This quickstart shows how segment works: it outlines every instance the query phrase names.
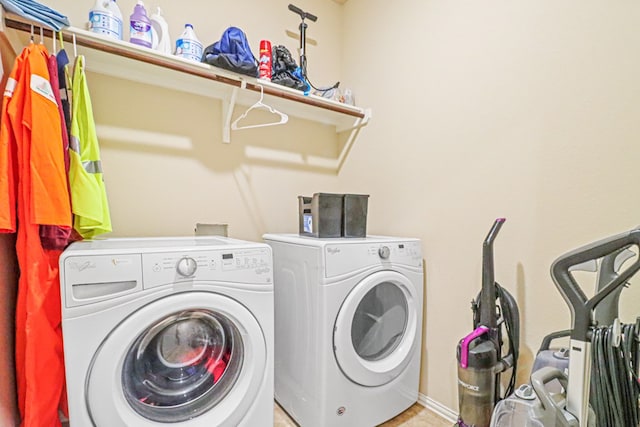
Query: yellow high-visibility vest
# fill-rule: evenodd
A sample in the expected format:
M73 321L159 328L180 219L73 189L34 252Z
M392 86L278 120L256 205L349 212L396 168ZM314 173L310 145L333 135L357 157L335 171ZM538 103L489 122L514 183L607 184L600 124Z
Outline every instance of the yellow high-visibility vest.
M72 88L73 95L70 146L70 165L69 178L72 201L72 209L74 216L74 228L83 238L89 238L112 231L108 202L104 181L98 142L90 97L86 80L84 65L84 57L80 54L76 59L74 68Z

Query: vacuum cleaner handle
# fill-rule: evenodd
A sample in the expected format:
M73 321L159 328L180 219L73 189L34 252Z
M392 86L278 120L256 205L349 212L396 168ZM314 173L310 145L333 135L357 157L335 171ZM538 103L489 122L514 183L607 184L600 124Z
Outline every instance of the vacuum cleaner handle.
M629 259L633 258L636 254L634 252L626 248L624 248L615 252L610 255L603 258L599 274L598 283L600 289L600 283L607 283L606 276L610 279L615 275L617 275L622 265ZM604 278L599 276L604 276Z
M602 258L601 264L599 270L597 260L590 260L584 263L569 267L569 271L574 271L578 270L583 271L598 272L597 285L596 290L603 289L609 282L617 277L620 267L629 259L635 256L635 253L625 247L614 252ZM616 296L623 288L619 288L617 291L605 298L595 310L596 320L598 320L598 311L603 311L599 316L609 318L612 320L606 323L600 322L598 324L613 324L613 318L617 317L618 309ZM554 340L571 336L572 329L567 329L547 334L542 341L538 353L545 351L550 349L551 343Z
M563 330L554 332L547 335L543 338L541 345L537 353L543 352L541 351L549 350L551 342L555 339L567 337L571 335L572 330Z
M571 338L584 342L588 341L587 336L591 322L591 312L597 304L629 280L640 268L640 257L623 271L605 285L598 289L593 297L588 299L569 271L572 266L604 257L621 249L634 245L640 248L640 227L627 232L622 233L587 245L569 252L555 260L551 267L551 277L571 310L573 319L572 332Z
M545 367L531 374L531 383L537 398L542 408L542 412L539 416L540 425L562 427L577 427L581 425L577 419L565 416L564 402L555 400L545 385L551 381L558 380L562 387L567 391L568 383L568 378L563 372L556 368L550 367Z
M616 278L620 269L625 262L635 256L634 252L626 248L623 248L607 256L603 257L597 277L597 281L596 290L598 291L604 288L610 282ZM601 301L594 311L594 319L598 325L604 326L611 325L618 316L619 312L619 300L623 287L620 287Z
M555 379L557 379L565 390L568 386L568 380L566 375L560 370L554 367L546 366L532 373L530 378L533 389L544 409L548 411L556 405L555 401L546 388L545 385Z
M482 274L482 287L480 305L480 311L479 324L494 329L497 327L497 318L495 306L496 295L495 282L493 248L493 243L500 229L506 220L505 218L497 218L494 223L483 243Z
M466 370L468 366L469 354L469 349L471 342L490 331L490 329L484 326L480 326L473 331L473 332L462 339L459 344L459 348L460 352L459 356L460 362L460 366Z

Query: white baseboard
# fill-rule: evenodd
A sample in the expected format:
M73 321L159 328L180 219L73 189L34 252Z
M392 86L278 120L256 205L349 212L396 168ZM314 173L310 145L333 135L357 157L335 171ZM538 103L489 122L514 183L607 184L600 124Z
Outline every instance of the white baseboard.
M425 395L420 392L418 398L418 403L430 410L442 418L453 423L457 422L458 418L458 414L454 411L440 403Z

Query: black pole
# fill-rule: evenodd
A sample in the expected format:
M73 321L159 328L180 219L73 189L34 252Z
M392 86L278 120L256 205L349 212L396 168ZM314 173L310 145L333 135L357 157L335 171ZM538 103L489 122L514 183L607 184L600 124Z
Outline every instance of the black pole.
M306 51L305 53L306 47L306 33L307 25L303 19L299 27L300 33L300 66L302 71L302 75L306 77Z
M306 49L306 34L307 24L305 23L305 19L309 19L313 22L317 22L317 16L304 11L297 7L292 4L289 4L288 9L293 12L299 15L302 21L299 27L300 35L299 59L300 63L300 68L305 79L307 78Z

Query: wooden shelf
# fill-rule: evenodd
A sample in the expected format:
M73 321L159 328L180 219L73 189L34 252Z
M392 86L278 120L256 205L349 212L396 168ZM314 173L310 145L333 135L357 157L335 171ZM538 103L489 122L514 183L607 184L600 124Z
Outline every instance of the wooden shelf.
M119 78L214 98L223 100L223 142L230 142L230 132L229 125L235 103L243 105L252 105L257 99L255 92L264 91L264 102L292 116L334 126L337 132L353 131L367 124L371 116L370 110L344 104L313 95L305 96L302 92L269 82L231 72L205 64L162 53L126 42L111 39L95 33L77 28L70 27L62 30L64 41L78 45L78 53L85 56L87 69L93 72ZM33 30L32 24L12 15L8 15L4 17L5 27L29 33ZM52 31L45 29L43 34L47 37L52 37ZM40 35L40 29L36 26L36 35Z

